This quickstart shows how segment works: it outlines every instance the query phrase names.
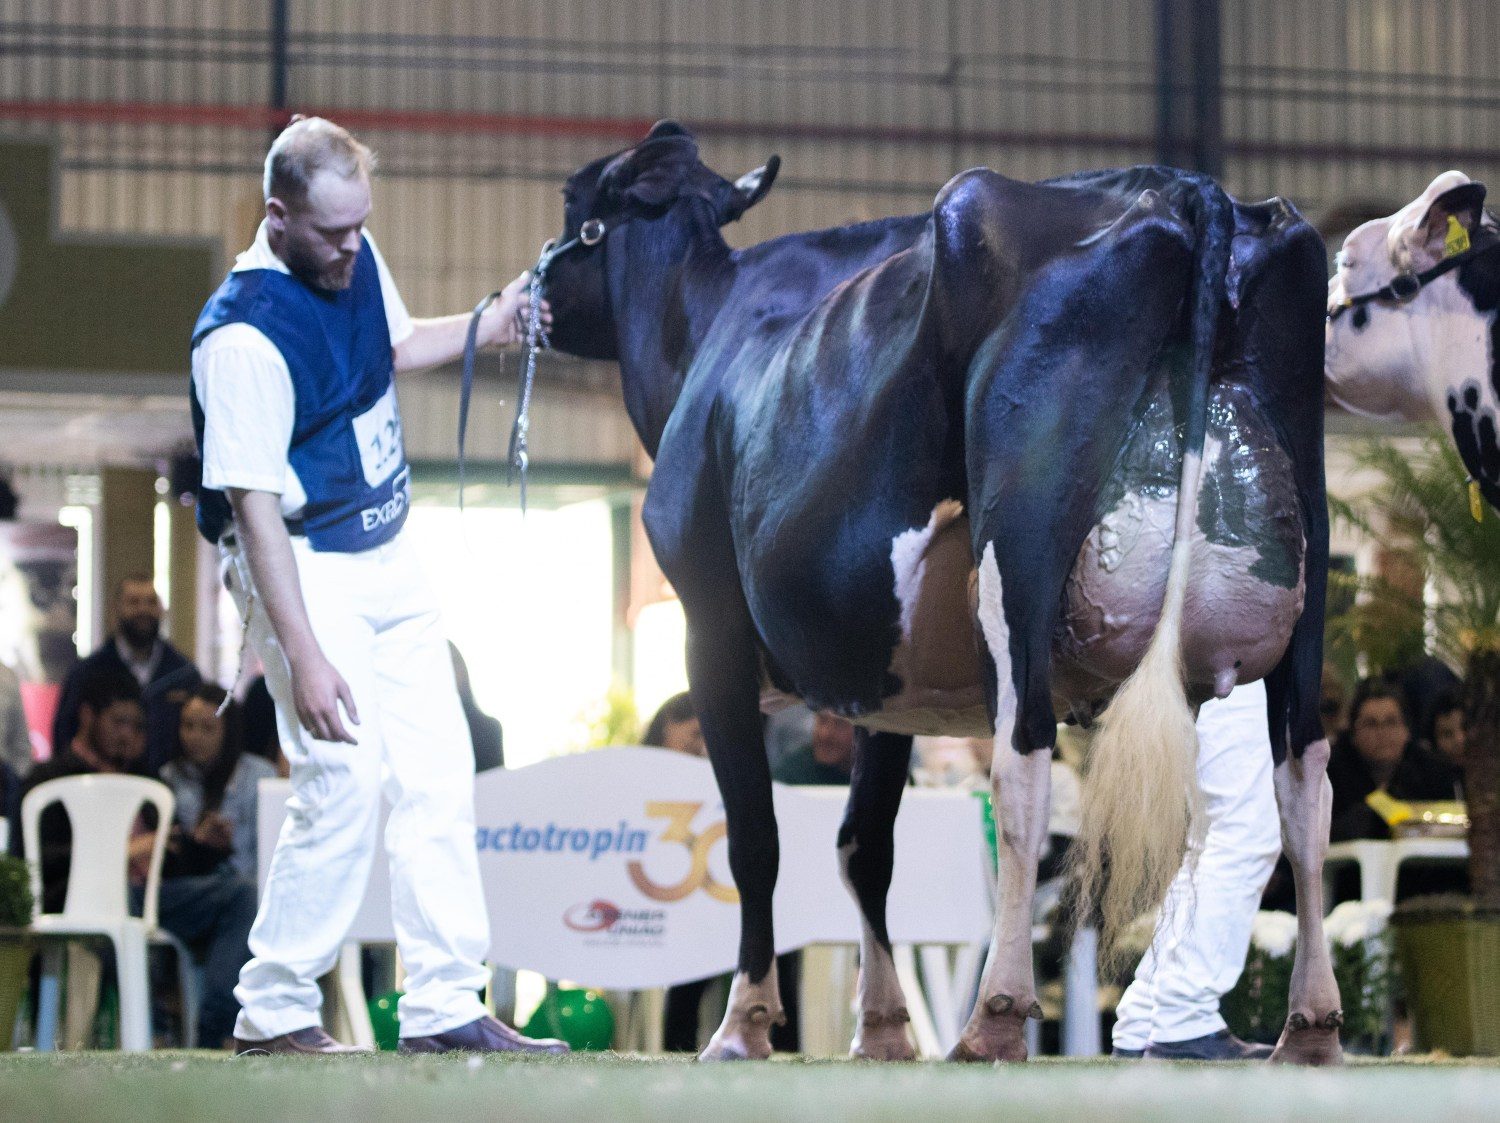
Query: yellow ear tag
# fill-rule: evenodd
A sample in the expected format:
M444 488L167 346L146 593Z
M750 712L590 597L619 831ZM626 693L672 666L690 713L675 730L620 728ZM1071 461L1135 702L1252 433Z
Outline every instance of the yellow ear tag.
M1480 487L1477 481L1470 479L1468 486L1468 492L1469 506L1471 515L1476 522L1482 522L1484 507Z
M1447 221L1447 232L1445 240L1444 257L1451 257L1466 251L1470 248L1470 239L1468 230L1463 226L1455 216L1449 215Z

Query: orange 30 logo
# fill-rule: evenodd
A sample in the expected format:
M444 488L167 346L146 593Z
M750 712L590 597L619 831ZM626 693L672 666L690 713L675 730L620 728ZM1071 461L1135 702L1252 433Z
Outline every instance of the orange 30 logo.
M693 833L692 822L703 806L702 802L648 801L644 811L649 818L665 818L668 824L658 837L661 842L683 845L691 853L691 864L687 876L674 885L663 886L652 880L640 861L632 861L626 866L631 880L644 895L653 900L665 902L677 901L687 897L700 888L716 900L734 905L741 899L736 888L716 882L709 868L709 856L713 846L726 837L726 826L722 818L701 833Z

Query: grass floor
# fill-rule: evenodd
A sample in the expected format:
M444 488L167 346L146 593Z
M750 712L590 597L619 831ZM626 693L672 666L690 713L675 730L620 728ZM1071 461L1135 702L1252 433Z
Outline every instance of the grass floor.
M1087 1123L1276 1121L1473 1120L1500 1118L1500 1067L1483 1063L1415 1061L1354 1063L1339 1071L1274 1070L1264 1066L1051 1061L1001 1069L933 1064L888 1065L780 1060L764 1064L717 1065L594 1054L560 1059L501 1060L458 1057L227 1058L209 1053L164 1052L130 1056L101 1053L0 1055L0 1121L232 1120L236 1123L289 1120L305 1123L372 1123L376 1121L547 1120L575 1121L656 1120L680 1123L794 1119L910 1122L917 1119L1082 1120Z

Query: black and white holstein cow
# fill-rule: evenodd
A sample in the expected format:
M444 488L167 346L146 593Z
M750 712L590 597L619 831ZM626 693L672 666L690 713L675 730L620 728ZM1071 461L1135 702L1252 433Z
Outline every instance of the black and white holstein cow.
M837 842L845 879L864 919L856 1056L912 1056L885 920L896 817L915 733L993 735L1000 892L994 939L976 1005L954 1057L1024 1060L1023 1020L1038 1015L1030 942L1032 894L1047 821L1049 766L1059 716L1100 724L1085 790L1082 883L1096 889L1106 935L1160 900L1194 833L1196 742L1191 704L1265 676L1287 850L1295 861L1301 929L1283 1060L1337 1060L1338 996L1321 934L1320 858L1327 838L1326 749L1318 719L1327 541L1319 365L1325 272L1320 239L1285 202L1237 205L1208 179L1157 167L1112 171L1029 185L980 169L954 178L928 213L791 236L732 251L719 232L770 190L778 160L731 183L705 166L685 129L663 121L637 146L586 165L566 184L564 245L545 277L558 349L621 363L626 408L655 464L644 511L650 541L687 614L689 683L726 809L730 866L741 896L741 943L728 1011L704 1058L764 1057L781 1009L774 966L772 896L780 855L760 712L789 697L850 718L860 729L847 812Z
M1500 262L1500 224L1484 211L1485 187L1457 170L1438 175L1420 196L1391 216L1367 222L1346 236L1329 289L1325 365L1329 399L1353 413L1387 420L1436 421L1451 434L1466 468L1488 504L1500 511Z

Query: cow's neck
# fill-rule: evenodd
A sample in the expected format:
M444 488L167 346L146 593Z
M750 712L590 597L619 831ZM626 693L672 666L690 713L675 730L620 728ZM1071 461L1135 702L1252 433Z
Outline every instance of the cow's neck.
M611 299L619 329L618 342L625 407L648 453L654 458L663 430L679 396L687 370L721 302L729 267L729 250L705 206L682 206L661 221L629 227L614 235L623 243L619 254L611 244Z

